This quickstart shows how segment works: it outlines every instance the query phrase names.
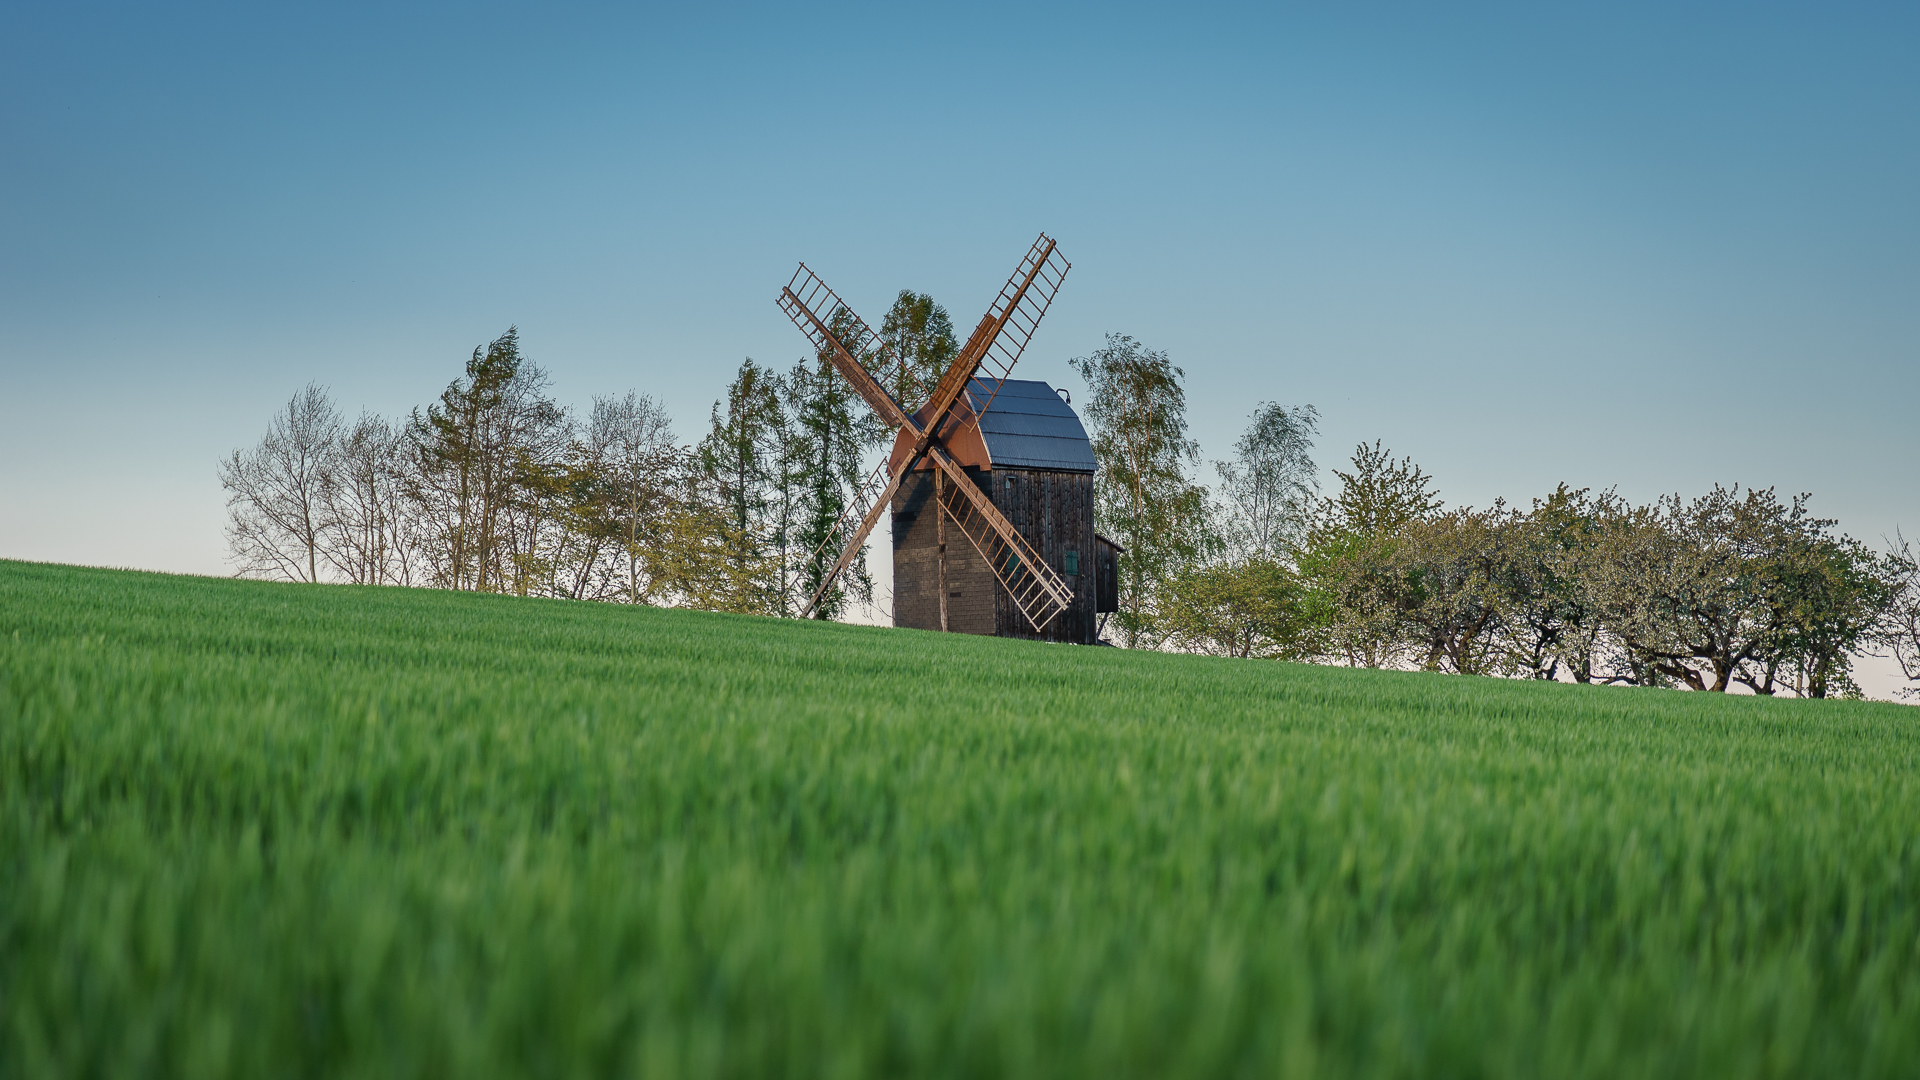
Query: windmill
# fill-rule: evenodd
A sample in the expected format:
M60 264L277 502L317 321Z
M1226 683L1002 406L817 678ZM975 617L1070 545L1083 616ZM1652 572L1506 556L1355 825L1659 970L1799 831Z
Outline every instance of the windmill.
M1046 384L1010 380L1009 376L1071 266L1043 232L1006 283L925 403L914 409L896 400L872 371L893 361L887 345L803 262L778 298L779 304L815 347L886 424L897 430L894 451L868 476L815 554L839 549L839 556L802 612L810 615L862 549L884 510L894 509L896 535L930 502L938 533L938 629L948 629L949 587L946 530L949 524L967 540L977 558L966 561L998 584L995 601L1007 616L985 631L1061 638L1057 617L1083 607L1090 613L1099 589L1080 583L1079 553L1085 551L1091 565L1102 565L1091 530L1091 450L1063 463L1034 460L1025 464L1062 466L1081 482L1041 484L1047 493L1074 488L1073 502L1085 509L1062 515L1050 503L1025 516L1050 525L1068 517L1082 524L1085 540L1030 524L1024 531L995 500L1008 504L1017 479L1003 467L996 473L988 431L981 425L1004 388L1041 424L1070 425L1061 444L1087 441L1077 419ZM1075 628L1062 639L1092 640L1092 634ZM896 594L902 582L896 557ZM1055 533L1065 537L1064 544L1048 540Z

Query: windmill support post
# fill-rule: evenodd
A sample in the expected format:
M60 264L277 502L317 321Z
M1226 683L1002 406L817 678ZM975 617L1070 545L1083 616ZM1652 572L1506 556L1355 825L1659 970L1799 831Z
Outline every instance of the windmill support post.
M937 579L940 631L949 632L948 605L948 589L946 535L946 514L936 512L937 544ZM936 505L944 505L944 472L935 469L934 476Z

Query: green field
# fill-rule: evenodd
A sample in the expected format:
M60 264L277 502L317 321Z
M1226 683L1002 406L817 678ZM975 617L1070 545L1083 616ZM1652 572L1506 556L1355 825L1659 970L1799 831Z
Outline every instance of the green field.
M406 590L264 584L0 562L0 1076L1415 1076L1486 1077L1879 1076L1920 1074L1920 709L1881 704L1748 699L1194 658L745 617Z

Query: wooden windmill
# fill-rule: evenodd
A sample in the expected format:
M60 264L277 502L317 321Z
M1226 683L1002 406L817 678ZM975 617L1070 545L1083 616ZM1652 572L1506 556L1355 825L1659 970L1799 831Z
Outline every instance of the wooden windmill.
M1014 381L1008 377L1070 268L1050 237L1040 235L923 405L911 410L892 396L868 365L885 370L893 360L887 347L803 262L780 295L779 304L848 383L897 434L895 448L861 487L820 548L840 555L805 608L809 615L860 551L884 510L894 511L896 624L1091 642L1095 609L1112 610L1102 594L1111 592L1111 548L1092 534L1092 459L1084 431L1068 406L1043 383ZM949 525L970 543L950 560L945 536ZM964 608L960 626L952 624L949 600ZM990 412L1003 390L1011 408ZM902 602L909 595L938 602ZM995 456L995 445L1015 450Z

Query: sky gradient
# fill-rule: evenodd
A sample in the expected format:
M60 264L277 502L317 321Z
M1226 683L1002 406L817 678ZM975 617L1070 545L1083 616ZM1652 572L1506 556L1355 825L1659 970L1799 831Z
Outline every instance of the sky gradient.
M1225 456L1257 401L1318 406L1323 467L1376 437L1431 471L1449 504L1525 503L1563 481L1644 499L1731 482L1814 493L1813 508L1866 541L1920 525L1920 9L1910 5L1499 7L963 6L934 7L70 6L0 5L0 556L224 574L217 459L258 439L272 410L310 379L328 385L344 410L405 414L457 377L467 352L512 325L570 405L636 388L664 399L689 441L743 356L787 367L806 349L772 299L802 259L874 322L901 287L930 292L969 328L1039 230L1055 235L1074 268L1019 372L1078 390L1066 363L1117 330L1168 351L1187 372L1191 417L1208 459Z

